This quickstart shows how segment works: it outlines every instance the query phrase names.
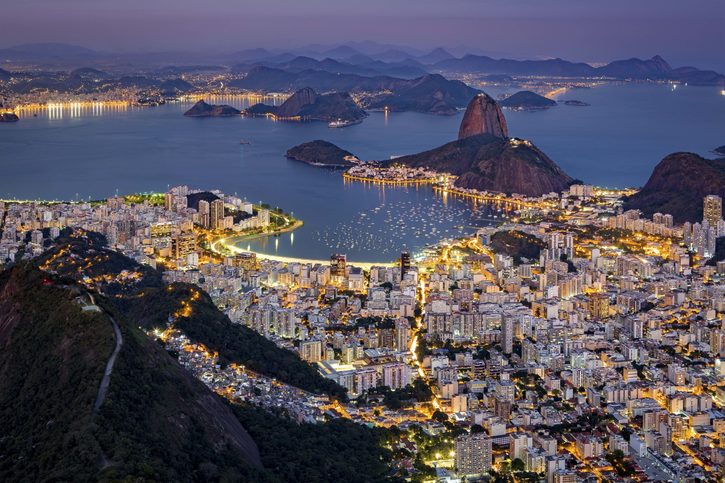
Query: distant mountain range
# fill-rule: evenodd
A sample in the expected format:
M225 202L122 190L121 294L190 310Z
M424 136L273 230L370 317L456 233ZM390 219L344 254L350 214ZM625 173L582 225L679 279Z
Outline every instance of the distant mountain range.
M292 72L298 72L308 70L316 70L338 74L351 74L365 76L377 76L384 75L403 78L411 78L423 76L428 73L424 65L412 60L388 63L359 54L341 61L329 57L319 60L305 56L294 57L290 59L286 57L261 60L254 62L237 64L232 67L233 72L247 72L259 66L265 66Z
M445 71L526 76L566 77L577 78L594 78L599 77L619 79L648 80L670 80L684 82L695 85L725 85L725 76L716 72L689 67L672 68L663 58L658 55L646 60L635 58L614 61L600 67L594 67L585 63L575 63L561 59L533 60L494 59L486 56L467 55L463 57L445 60L436 63L431 67Z
M373 76L383 75L405 78L419 77L427 73L444 72L475 73L485 75L533 76L579 78L603 78L645 80L671 80L697 85L713 85L725 87L725 76L717 72L689 66L674 68L659 55L646 59L632 58L613 61L598 67L582 62L574 62L559 58L540 60L518 60L471 54L456 57L441 47L427 52L403 47L365 42L359 42L334 47L311 46L283 51L257 48L225 53L187 53L181 52L127 53L121 54L95 51L82 47L63 44L29 44L0 49L0 60L16 63L59 65L109 65L118 70L137 70L142 65L146 71L157 69L169 69L170 62L177 68L184 65L229 69L238 72L246 72L258 66L272 67L290 71L319 70L333 73Z

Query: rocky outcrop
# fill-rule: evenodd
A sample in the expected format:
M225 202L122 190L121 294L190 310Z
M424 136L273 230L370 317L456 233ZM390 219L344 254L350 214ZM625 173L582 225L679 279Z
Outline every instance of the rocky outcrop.
M319 95L311 88L307 87L297 91L278 107L261 104L257 104L246 110L245 114L253 116L272 114L279 119L297 120L338 121L360 121L368 114L359 107L350 95L345 92L337 92Z
M500 138L486 133L462 138L429 151L413 155L396 158L394 162L416 167L422 167L459 176L454 184L459 187L510 194L515 193L530 196L539 196L552 192L564 191L574 180L569 176L538 148L528 141L512 138Z
M184 116L191 117L229 117L241 115L241 111L227 105L212 105L207 103L203 100L200 100L184 113Z
M357 158L351 153L339 147L332 143L322 140L317 140L304 143L291 148L286 152L286 158L303 162L315 166L331 168L347 168L355 165Z
M629 198L625 204L625 209L639 209L648 217L655 213L671 214L677 224L687 221L693 222L702 220L703 210L703 198L708 195L713 194L725 197L725 158L717 159L706 159L694 153L678 152L669 155L662 159L656 167L644 187L637 193Z
M459 131L458 140L473 136L484 134L488 134L500 138L508 137L508 131L507 124L501 109L493 98L484 93L480 93L471 100L465 112Z
M314 105L318 98L317 94L311 87L306 87L297 91L291 96L281 105L277 109L275 114L279 117L292 117L299 116L303 109L310 105Z
M507 124L501 109L493 99L484 92L475 96L469 104L460 126L458 140L422 153L396 158L394 162L416 167L421 167L457 176L455 183L457 187L510 194L518 194L537 197L552 192L561 192L575 181L553 161L529 141L515 138L508 138Z

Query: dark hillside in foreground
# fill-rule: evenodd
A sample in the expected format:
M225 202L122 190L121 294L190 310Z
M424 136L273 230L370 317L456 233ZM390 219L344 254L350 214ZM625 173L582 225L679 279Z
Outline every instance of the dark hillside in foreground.
M115 296L110 299L118 310L145 330L166 329L170 315L178 311L183 303L190 300L192 291L198 292L202 295L191 303L191 315L179 317L175 326L195 341L204 344L208 349L218 352L221 363L237 362L256 372L269 376L314 393L326 393L338 398L345 398L345 392L342 387L319 374L316 368L301 360L296 353L278 347L271 341L253 330L241 325L232 323L227 316L216 307L208 295L192 285L163 283L159 272L105 247L103 237L97 234L80 233L63 237L59 242L59 246L50 250L38 259L38 264L45 269L56 271L59 275L81 281L85 275L97 280L99 275L107 275L99 287L104 293ZM124 270L138 273L138 277L130 282L122 282L122 278L117 276Z
M391 434L385 429L372 429L343 419L317 424L299 424L283 416L254 406L229 404L185 371L162 347L137 328L136 315L117 311L110 300L96 293L95 301L104 311L82 311L90 301L86 288L51 275L28 264L0 272L0 480L5 481L84 481L273 482L303 481L317 483L331 481L368 482L395 481L388 466L392 454L383 447L391 441ZM104 369L116 343L110 317L119 323L123 342L111 374L109 389L97 413L93 410Z
M214 480L224 475L233 479L259 479L263 475L254 467L261 467L257 446L222 400L184 370L159 346L123 318L117 318L124 340L114 367L108 392L98 412L94 415L93 408L102 375L115 343L110 319L106 313L82 310L82 305L89 300L84 289L74 284L61 284L35 268L19 266L0 274L0 418L4 432L0 442L0 474L4 481L76 481L138 479L162 481L189 481Z

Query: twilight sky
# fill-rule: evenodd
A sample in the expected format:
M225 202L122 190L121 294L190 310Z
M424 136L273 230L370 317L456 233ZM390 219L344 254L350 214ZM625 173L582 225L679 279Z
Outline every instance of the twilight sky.
M676 66L688 64L725 71L725 0L360 0L112 0L0 0L0 47L36 42L65 42L108 51L153 51L178 50L201 51L230 51L256 47L291 48L314 43L338 44L350 41L371 40L423 48L442 46L498 56L525 58L562 57L573 60L600 62L630 56L649 57L659 53Z

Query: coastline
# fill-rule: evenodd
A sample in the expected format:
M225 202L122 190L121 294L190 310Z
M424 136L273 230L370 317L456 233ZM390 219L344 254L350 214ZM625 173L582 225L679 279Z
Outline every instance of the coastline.
M331 262L328 260L310 259L269 254L252 250L248 250L237 247L235 244L243 239L250 240L257 237L274 235L272 233L262 234L249 235L247 239L242 236L221 237L214 240L210 244L211 251L222 256L224 254L218 249L218 245L222 245L225 249L233 254L242 253L254 253L257 258L286 263L304 263L326 265ZM348 260L347 265L358 267L364 270L369 270L373 267L391 267L396 265L396 262L359 262Z

